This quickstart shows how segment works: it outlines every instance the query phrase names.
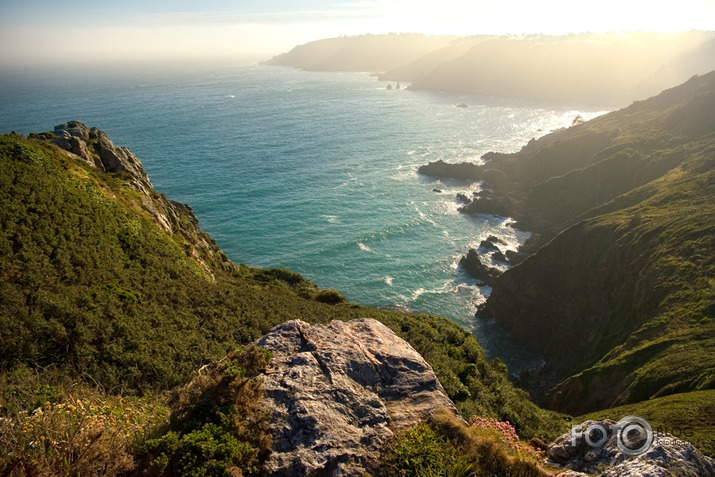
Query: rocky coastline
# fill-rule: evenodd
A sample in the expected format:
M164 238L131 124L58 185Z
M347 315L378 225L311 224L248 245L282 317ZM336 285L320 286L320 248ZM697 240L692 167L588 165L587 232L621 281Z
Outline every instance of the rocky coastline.
M709 273L712 259L692 259L693 250L682 246L689 240L700 254L713 254L711 206L668 223L661 222L664 212L700 204L702 194L708 194L707 178L712 175L713 163L706 150L711 147L715 116L704 108L715 99L715 71L631 106L531 141L515 154L489 153L482 158L483 164L433 162L418 169L422 175L481 183L480 191L470 197L462 193L455 198L464 214L491 214L514 218L519 228L534 232L518 253L508 256L510 265L521 264L498 275L489 268L487 250L469 250L460 263L474 277L493 288L491 294L476 316L493 320L517 342L545 356L546 367L521 376L520 383L536 401L565 412L581 413L677 392L694 391L708 385L695 378L711 366L700 362L685 375L669 368L666 361L678 355L684 343L700 343L707 363L713 362L713 348L705 343L707 333L691 325L681 325L666 308L682 306L685 283L700 283ZM688 274L691 278L666 285L655 284L666 273L663 263L649 257L665 256L694 263L688 271L671 268L669 274ZM627 377L644 366L657 366L660 378L644 373L637 380ZM711 327L711 310L705 304L697 316ZM643 346L650 358L638 358L635 351ZM687 337L674 334L682 326L687 326ZM693 304L701 299L691 296Z

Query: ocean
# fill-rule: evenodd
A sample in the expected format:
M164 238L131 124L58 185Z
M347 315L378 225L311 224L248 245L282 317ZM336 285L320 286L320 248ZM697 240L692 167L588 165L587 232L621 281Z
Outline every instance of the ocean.
M469 216L458 213L457 192L472 193L480 184L424 177L417 174L417 167L442 158L445 162L478 161L486 151L515 152L531 139L570 125L577 114L588 120L605 110L507 99L396 89L366 73L323 73L257 65L201 66L196 67L56 70L51 73L0 72L0 132L43 132L73 118L106 131L116 146L127 146L142 162L157 191L192 206L202 226L234 262L261 267L281 267L296 271L321 287L338 289L351 301L366 305L447 316L474 334L490 357L500 357L513 371L539 363L540 357L513 344L491 323L475 319L476 306L488 297L489 287L481 287L458 266L460 257L490 234L507 242L502 250L514 250L528 238L528 231L518 230L510 218L483 215Z

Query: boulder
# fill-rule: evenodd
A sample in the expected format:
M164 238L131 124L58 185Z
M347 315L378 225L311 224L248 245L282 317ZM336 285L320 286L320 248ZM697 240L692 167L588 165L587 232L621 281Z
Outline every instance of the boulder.
M407 343L378 321L371 319L361 319L348 322L334 321L328 325L313 325L300 321L291 321L276 327L256 344L272 352L272 360L263 378L267 410L272 410L273 449L264 467L269 476L340 475L360 475L377 471L384 452L395 432L425 421L440 409L447 408L456 414L456 409L445 393L429 364Z
M630 416L617 423L611 420L597 421L586 421L560 437L548 447L547 456L551 464L566 467L573 473L560 475L577 476L581 472L602 477L645 476L659 477L684 476L715 476L715 461L706 456L691 444L666 434L647 432L650 426L641 426L637 417ZM624 436L623 432L634 426L633 422L638 425L633 429L641 429L640 434Z

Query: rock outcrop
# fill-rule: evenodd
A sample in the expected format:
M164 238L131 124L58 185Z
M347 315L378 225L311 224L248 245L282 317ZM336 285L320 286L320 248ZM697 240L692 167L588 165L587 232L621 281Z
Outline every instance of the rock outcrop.
M663 477L680 476L684 477L709 476L715 475L715 460L706 456L691 444L668 435L656 433L652 435L652 443L649 447L647 434L643 431L641 439L623 436L616 422L611 420L603 421L586 421L570 432L563 435L550 445L547 454L550 463L570 469L559 476L582 477L597 475L601 477L617 477L640 476ZM623 452L623 448L637 450L643 449L643 453L631 452ZM598 446L589 444L589 440L594 444L602 444ZM606 436L602 435L602 430L606 431ZM626 425L621 420L620 425Z
M190 206L179 202L167 200L164 196L156 193L141 162L128 148L115 146L106 133L95 127L90 128L79 121L74 120L55 126L51 143L79 157L87 164L105 173L124 173L127 181L126 185L138 191L142 207L163 230L173 235L180 234L190 245L188 249L191 255L202 267L207 274L213 277L212 267L216 266L230 271L235 267L218 248L211 238L200 230L198 219ZM40 139L48 139L45 134Z
M324 475L358 475L376 470L386 446L394 432L427 420L437 411L445 408L456 411L428 363L407 343L382 324L372 319L361 319L348 322L334 321L328 325L313 325L300 321L290 321L274 328L257 345L272 351L272 361L263 379L268 408L272 409L273 450L265 465L268 475L279 476Z
M109 138L106 133L95 127L90 128L78 121L69 121L69 122L55 126L54 131L55 137L52 142L62 148L79 156L86 162L105 172L113 173L127 171L135 178L138 187L145 193L152 188L151 184L142 164L130 150L124 147L116 147Z

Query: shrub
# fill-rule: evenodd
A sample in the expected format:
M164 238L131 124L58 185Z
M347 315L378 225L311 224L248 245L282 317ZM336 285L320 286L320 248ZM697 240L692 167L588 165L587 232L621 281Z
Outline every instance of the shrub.
M316 295L315 300L322 303L333 305L345 302L346 300L344 296L338 291L334 289L324 289L319 291Z
M386 474L391 477L418 477L442 476L451 469L459 468L463 469L468 465L460 456L456 447L428 425L422 424L407 430L398 436L387 459L387 465Z
M253 475L259 472L261 462L271 449L271 437L268 427L269 413L260 410L259 405L263 392L262 383L256 376L265 370L271 353L252 345L233 352L217 363L203 367L191 382L174 393L172 400L172 412L169 428L158 438L147 441L143 465L150 475L212 476L227 477L234 475Z
M388 476L440 476L505 475L512 477L544 477L548 475L540 466L543 459L541 452L520 441L513 427L507 422L500 422L494 419L473 417L468 425L459 419L450 411L443 411L434 416L431 425L422 424L408 430L397 437L386 459Z

